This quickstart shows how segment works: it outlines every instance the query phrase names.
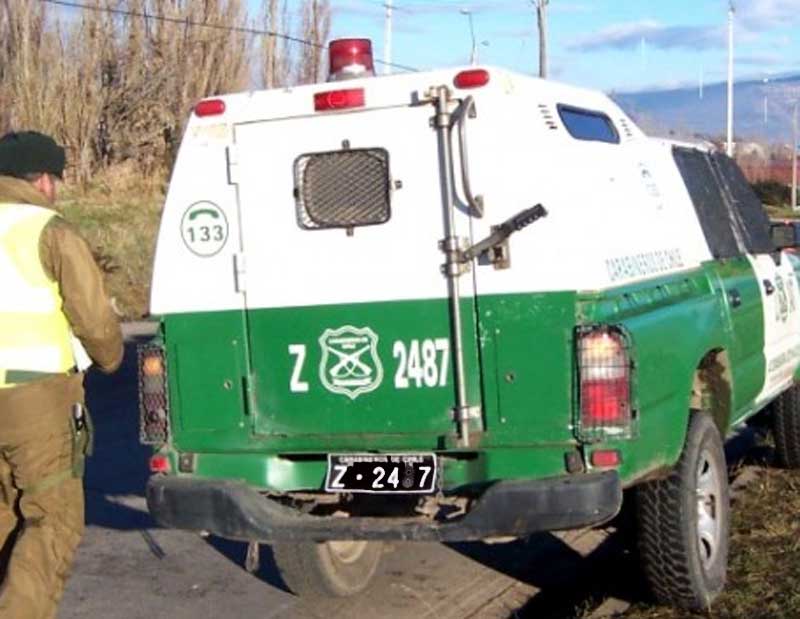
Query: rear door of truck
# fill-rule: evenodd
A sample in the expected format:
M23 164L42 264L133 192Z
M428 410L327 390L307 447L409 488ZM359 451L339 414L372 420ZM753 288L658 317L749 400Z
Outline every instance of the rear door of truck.
M364 105L348 111L314 111L313 103L332 86L305 87L272 96L285 115L236 125L231 178L238 185L243 253L238 265L240 285L245 294L252 371L250 388L254 433L264 436L347 435L362 437L365 449L369 435L393 435L401 446L435 447L455 431L451 333L447 281L440 271L444 258L437 244L445 236L437 135L431 124L433 106L416 102L416 91L395 89L396 96L380 95L383 77L363 88ZM461 296L468 400L480 403L479 373L474 314L475 297L470 277L464 277ZM469 214L459 211L455 224L460 236L469 237ZM409 443L409 434L420 439Z

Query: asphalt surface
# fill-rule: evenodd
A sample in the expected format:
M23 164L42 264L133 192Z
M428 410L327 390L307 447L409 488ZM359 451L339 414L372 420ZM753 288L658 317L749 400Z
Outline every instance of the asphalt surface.
M112 377L91 373L87 379L88 402L94 418L97 436L95 454L89 461L86 475L87 527L60 609L59 618L194 619L198 617L255 618L349 618L353 617L442 618L568 617L567 612L597 589L597 575L608 571L609 560L617 565L621 553L609 530L573 532L559 536L544 534L520 541L493 545L478 543L448 545L408 543L387 547L381 574L367 592L353 599L301 600L287 591L271 561L269 546L262 546L262 568L254 575L243 570L246 545L157 527L147 512L144 497L149 450L138 443L137 396L134 342L139 331L133 329L122 369Z

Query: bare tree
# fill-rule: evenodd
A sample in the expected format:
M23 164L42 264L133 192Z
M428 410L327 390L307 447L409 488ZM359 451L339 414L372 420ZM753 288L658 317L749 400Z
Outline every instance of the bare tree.
M261 48L261 83L266 88L273 88L287 85L291 78L291 67L290 50L285 38L270 35L262 37ZM261 22L265 31L283 34L291 31L288 9L286 0L262 0Z
M11 129L35 129L52 134L69 148L70 175L84 183L99 170L125 162L134 162L143 177L159 177L169 168L191 107L201 98L245 89L259 77L268 88L285 85L296 79L315 82L321 72L323 46L330 30L329 0L305 0L296 28L290 18L287 0L262 0L263 29L279 33L297 32L316 43L296 55L283 37L267 36L260 41L258 71L252 71L256 40L245 31L250 24L246 0L83 0L88 6L64 19L59 12L47 13L46 4L29 0L0 0L0 131ZM108 9L120 9L131 14L123 16Z
M298 69L298 82L304 84L318 82L323 75L325 51L324 46L328 39L330 31L331 13L329 0L305 0L302 11L301 38L308 42L302 52Z
M113 19L111 15L97 11L86 11L63 32L61 24L56 25L58 57L51 61L51 73L44 78L56 91L56 104L45 112L55 114L54 131L67 146L75 175L82 184L88 182L94 172L97 159L97 136L107 94L103 84L103 70L105 61L110 55L114 32Z

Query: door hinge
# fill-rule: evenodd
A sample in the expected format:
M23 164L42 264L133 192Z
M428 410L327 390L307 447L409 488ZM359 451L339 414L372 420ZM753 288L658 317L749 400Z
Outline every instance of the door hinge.
M236 145L229 145L226 149L227 170L228 182L231 185L238 185L239 183L238 177L239 165L238 149Z
M233 254L235 286L235 291L241 293L246 292L246 259L244 253L238 252Z

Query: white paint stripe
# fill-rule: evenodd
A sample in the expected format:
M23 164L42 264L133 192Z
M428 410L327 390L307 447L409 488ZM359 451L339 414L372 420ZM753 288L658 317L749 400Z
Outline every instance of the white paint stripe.
M200 199L218 203L230 221L232 238L241 235L248 266L246 300L251 309L447 298L447 284L439 269L444 259L436 244L444 235L436 135L429 123L434 108L421 106L374 109L345 114L297 116L311 100L305 88L286 93L259 93L247 102L248 124L235 124L238 186L229 185L225 148L186 141L181 148L160 231L151 308L157 314L242 308L244 296L235 294L232 242L214 258L200 258L187 252L180 238L180 217L189 205ZM617 118L623 113L602 93L589 93L515 76L494 81L475 95L480 113L468 123L472 190L485 196L486 216L470 221L460 204L456 218L458 233L474 242L488 235L491 227L539 202L549 210L549 216L510 237L511 268L503 271L483 264L461 280L466 291L476 280L478 295L600 290L693 269L711 257L691 200L673 159L669 142L637 138L615 145L576 141L564 131L549 130L535 111L537 103L583 103ZM340 149L346 137L350 148L386 148L390 155L391 180L402 180L402 188L392 190L392 218L386 225L359 228L348 238L343 230L309 231L298 227L294 195L293 163L299 155ZM411 82L389 78L381 86L392 90ZM394 91L394 102L413 100L410 95ZM279 118L290 103L294 105L294 118ZM414 77L415 81L434 79L430 73ZM237 121L234 100L229 117ZM456 178L456 191L462 193L461 180ZM455 170L461 167L455 147Z

